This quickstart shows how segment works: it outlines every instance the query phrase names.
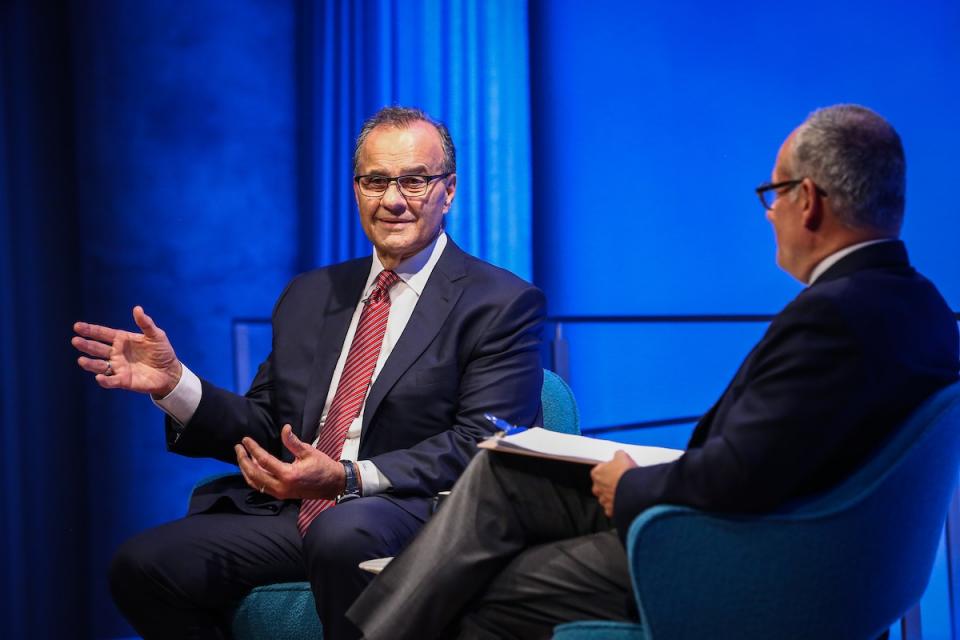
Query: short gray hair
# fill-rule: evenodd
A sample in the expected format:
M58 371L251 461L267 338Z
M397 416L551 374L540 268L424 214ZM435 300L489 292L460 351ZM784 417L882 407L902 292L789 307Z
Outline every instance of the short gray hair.
M400 106L389 106L382 108L365 121L356 140L353 158L354 172L356 173L359 163L360 150L370 133L376 128L382 126L390 126L401 129L407 128L417 122L425 122L435 127L440 136L444 157L441 172L456 172L456 152L452 139L446 126L441 122L432 118L420 109Z
M905 157L900 137L891 125L873 110L857 105L838 105L814 111L796 131L792 150L791 171L794 178L808 177L826 192L840 221L847 227L869 229L898 235L902 222L905 203Z

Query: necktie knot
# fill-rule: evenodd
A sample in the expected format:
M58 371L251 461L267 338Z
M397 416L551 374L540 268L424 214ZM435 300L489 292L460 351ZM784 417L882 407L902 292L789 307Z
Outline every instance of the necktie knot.
M378 275L375 282L375 287L369 298L369 302L378 302L384 298L391 287L400 280L399 276L393 271L389 270L383 270Z

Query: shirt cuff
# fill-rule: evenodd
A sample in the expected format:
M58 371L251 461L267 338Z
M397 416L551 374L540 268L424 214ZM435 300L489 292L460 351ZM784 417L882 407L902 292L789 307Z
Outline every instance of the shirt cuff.
M200 379L185 365L181 363L182 371L180 379L174 389L166 396L160 399L151 398L156 406L162 410L174 420L183 430L195 413L200 402L202 394L202 385Z
M354 463L359 469L361 479L363 496L370 496L385 492L392 486L388 478L382 474L373 462L369 460L359 460Z

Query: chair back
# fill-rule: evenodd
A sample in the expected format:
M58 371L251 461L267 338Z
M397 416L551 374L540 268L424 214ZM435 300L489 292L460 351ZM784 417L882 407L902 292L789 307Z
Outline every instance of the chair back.
M563 433L580 435L580 418L577 404L572 391L568 384L558 375L552 371L544 369L543 374L543 384L541 394L541 400L543 412L543 426L547 429Z
M635 589L647 638L797 638L830 637L868 640L877 637L921 598L930 577L960 459L960 383L954 383L925 401L870 460L834 489L781 512L762 516L722 516L679 507L659 506L642 513L631 526L627 543Z

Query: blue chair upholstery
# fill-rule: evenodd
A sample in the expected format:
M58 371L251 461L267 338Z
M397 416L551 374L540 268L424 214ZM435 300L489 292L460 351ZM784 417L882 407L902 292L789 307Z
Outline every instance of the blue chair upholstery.
M835 638L870 640L876 638L922 597L931 573L960 459L960 383L956 383L929 398L867 463L835 489L772 514L759 516L717 515L677 506L657 506L640 513L628 530L627 545L631 574L641 619L639 624L580 622L557 626L555 640L722 638L752 639Z
M557 432L580 435L580 414L572 390L562 378L552 371L544 369L541 396L541 401L543 413L543 427Z
M233 635L238 640L301 640L322 638L322 626L316 613L309 582L297 582L268 585L255 588L240 604L235 612L232 624ZM580 434L580 416L573 393L565 381L552 371L544 370L544 379L541 393L544 427L558 432Z

